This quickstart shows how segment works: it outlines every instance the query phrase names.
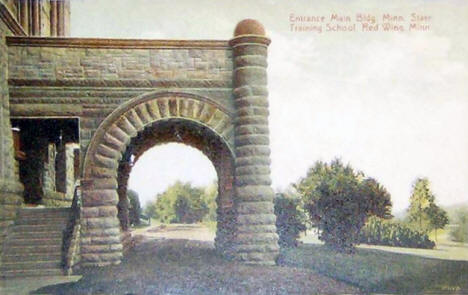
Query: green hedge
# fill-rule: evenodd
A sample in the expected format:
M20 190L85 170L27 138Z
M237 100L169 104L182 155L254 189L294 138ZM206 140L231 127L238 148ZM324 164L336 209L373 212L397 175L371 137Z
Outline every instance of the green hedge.
M361 230L360 235L360 243L363 243L375 245L381 245L401 247L418 248L431 249L435 247L435 243L429 239L427 234L414 230L404 224L383 220L372 216Z
M276 217L276 222L277 232L279 236L279 240L278 242L281 247L294 247L298 245L297 239L300 233L306 230L305 222L306 218L304 213L301 209L300 203L300 199L296 198L289 197L281 193L277 193L275 199L274 206L274 210Z

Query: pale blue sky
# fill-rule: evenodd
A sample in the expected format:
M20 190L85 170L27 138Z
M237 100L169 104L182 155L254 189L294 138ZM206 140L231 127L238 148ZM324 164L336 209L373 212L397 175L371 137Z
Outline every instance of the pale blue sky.
M269 83L271 111L270 119L273 188L283 188L305 174L308 167L318 160L328 161L337 157L379 180L391 193L395 212L407 207L412 183L416 177L425 176L429 178L438 201L445 205L468 201L468 37L468 4L463 1L277 1L272 0L256 1L120 0L72 0L72 35L82 37L142 38L169 39L230 39L237 22L245 18L255 18L263 23L272 42L269 53ZM162 191L174 180L179 177L197 184L209 184L215 176L211 163L200 153L189 148L162 146L146 153L136 166L130 180L130 187L136 190L146 199ZM383 32L307 33L290 32L289 17L291 13L298 15L323 15L328 18L333 12L354 17L357 13L373 14L379 18L386 13L408 17L412 13L431 16L430 31L422 32L387 33ZM200 165L204 167L201 171L192 168Z

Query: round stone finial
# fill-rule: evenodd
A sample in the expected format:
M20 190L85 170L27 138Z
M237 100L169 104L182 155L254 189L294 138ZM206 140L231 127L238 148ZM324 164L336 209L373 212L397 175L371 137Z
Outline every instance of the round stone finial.
M237 24L237 25L234 32L234 37L236 37L242 35L256 35L265 36L265 30L262 24L256 20L252 19L245 19L241 21Z

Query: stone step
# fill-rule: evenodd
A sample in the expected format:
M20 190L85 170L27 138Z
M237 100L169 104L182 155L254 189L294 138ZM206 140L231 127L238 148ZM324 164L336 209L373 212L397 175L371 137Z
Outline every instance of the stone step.
M14 225L11 230L11 231L16 233L33 232L54 232L54 233L58 232L62 232L65 228L66 226L62 224L52 224L50 225Z
M61 254L61 250L62 246L60 245L42 245L38 246L21 246L9 247L5 247L4 251L4 255L17 255L26 253L27 254L39 254L39 253L52 255Z
M61 261L62 257L61 254L47 254L39 253L41 254L21 253L14 253L6 254L3 257L3 262L25 262L46 261Z
M15 221L15 225L40 225L59 224L66 225L67 221L68 222L69 218L63 217L58 217L58 218L54 216L55 217L41 218L35 218L31 217L25 218L20 218Z
M20 270L0 271L0 276L6 278L18 277L33 276L61 276L65 274L61 268L52 268L50 269L46 269Z
M20 218L29 217L46 217L53 216L62 217L66 217L70 216L71 212L70 208L36 208L34 209L20 209L18 213L18 217Z
M59 260L55 261L48 261L26 262L4 262L0 268L1 271L20 270L27 270L44 269L48 269L61 268L61 262L62 261Z
M40 239L46 237L52 239L58 238L62 239L63 233L62 231L48 232L50 231L46 231L42 232L14 232L10 233L8 237L12 239Z
M10 247L23 246L31 246L38 245L36 246L45 245L61 245L62 243L62 238L47 238L35 239L9 238L6 243L7 247L10 246Z

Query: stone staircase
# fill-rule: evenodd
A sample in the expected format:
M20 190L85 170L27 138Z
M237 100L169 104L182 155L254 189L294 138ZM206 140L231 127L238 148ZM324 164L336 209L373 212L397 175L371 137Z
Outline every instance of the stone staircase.
M0 268L0 277L49 276L63 275L64 273L62 266L62 247L63 231L70 217L71 212L71 208L25 208L19 210L15 223L10 229L4 245Z

